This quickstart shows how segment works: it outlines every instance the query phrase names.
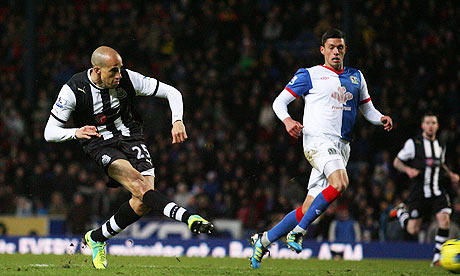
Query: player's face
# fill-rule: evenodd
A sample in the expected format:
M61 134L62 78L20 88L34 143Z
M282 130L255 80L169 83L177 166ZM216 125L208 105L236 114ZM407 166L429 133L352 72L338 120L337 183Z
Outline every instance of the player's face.
M431 138L431 137L435 137L437 131L439 126L438 123L437 117L435 116L425 116L422 122L421 128L422 128L424 135L425 135Z
M346 47L344 39L340 38L330 38L326 40L324 45L319 48L324 57L325 61L325 65L339 71L343 69L343 62L346 51Z
M122 77L121 74L121 70L122 66L123 66L121 57L118 54L111 57L106 61L105 66L101 66L98 71L100 72L99 74L104 88L114 88L118 86Z

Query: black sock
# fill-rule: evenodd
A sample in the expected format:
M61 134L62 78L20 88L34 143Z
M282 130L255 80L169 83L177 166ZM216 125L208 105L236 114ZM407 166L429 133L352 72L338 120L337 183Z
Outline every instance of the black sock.
M191 215L185 208L179 206L175 203L170 200L165 196L159 192L154 190L150 190L144 193L142 201L146 205L153 211L157 213L162 214L173 219L187 223L188 219Z
M141 216L137 215L134 211L130 205L129 201L122 204L116 214L114 215L100 227L96 230L91 233L91 239L94 241L104 242L122 231L128 226L138 220Z
M448 240L449 234L449 229L443 229L439 228L436 236L435 237L435 245L434 252L435 254L440 253L440 251L442 244Z

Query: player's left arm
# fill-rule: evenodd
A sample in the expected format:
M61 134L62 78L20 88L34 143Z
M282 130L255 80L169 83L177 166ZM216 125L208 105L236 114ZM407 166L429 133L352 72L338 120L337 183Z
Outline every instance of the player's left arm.
M367 84L362 73L360 71L361 80L360 95L360 99L359 108L362 113L366 119L370 122L375 125L382 125L386 131L392 130L393 126L392 118L390 116L381 114L374 106L368 91Z
M454 183L458 183L460 179L460 176L456 173L451 170L450 169L446 164L443 164L442 166L444 170L448 173L449 176L451 181Z
M172 128L171 132L172 136L172 143L182 143L188 138L182 118L183 118L183 104L182 95L179 90L154 78L144 76L141 74L127 69L128 74L136 92L136 95L143 96L153 96L161 98L165 98L168 100L172 115Z

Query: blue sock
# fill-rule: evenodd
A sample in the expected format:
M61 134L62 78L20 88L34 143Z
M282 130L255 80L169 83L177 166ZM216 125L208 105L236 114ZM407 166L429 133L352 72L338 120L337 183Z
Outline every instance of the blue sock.
M305 230L306 230L311 223L325 211L326 211L330 204L337 198L341 195L335 188L330 185L326 188L319 194L316 197L302 219L299 223L298 226Z
M285 216L281 222L280 222L270 230L267 233L267 237L270 242L273 242L277 240L284 235L285 235L290 231L296 226L298 222L296 216L296 210L293 210Z

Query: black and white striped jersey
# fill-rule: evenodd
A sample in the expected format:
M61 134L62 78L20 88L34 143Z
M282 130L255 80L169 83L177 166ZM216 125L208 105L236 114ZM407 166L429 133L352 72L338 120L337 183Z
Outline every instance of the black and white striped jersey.
M112 89L101 88L91 81L90 75L92 69L76 74L63 86L53 107L45 131L45 137L46 141L60 142L75 138L75 131L79 128L86 125L94 125L105 141L114 137L143 137L143 131L142 120L135 109L134 100L135 96L154 96L168 99L172 114L172 122L182 120L183 106L181 93L176 89L153 78L146 77L136 72L125 69L121 70L122 77L118 86ZM76 128L62 128L72 115ZM86 143L89 141L80 141Z
M444 191L444 190L440 182L440 175L445 159L446 147L436 139L434 141L424 138L421 134L415 137L407 140L403 148L398 154L397 157L411 167L419 170L420 174L414 178L414 182L412 188L416 192L422 194L424 198L429 198L441 195Z

